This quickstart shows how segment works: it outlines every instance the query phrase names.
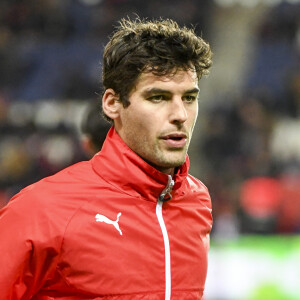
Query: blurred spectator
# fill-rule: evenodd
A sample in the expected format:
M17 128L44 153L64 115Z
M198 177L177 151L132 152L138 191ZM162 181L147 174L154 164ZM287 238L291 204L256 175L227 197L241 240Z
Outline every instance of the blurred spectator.
M300 233L300 173L290 173L288 174L284 174L281 176L282 192L282 200L280 206L280 208L277 225L277 232L283 234L287 234Z
M254 233L299 232L299 215L300 211L299 202L300 196L296 188L297 184L291 184L300 176L299 115L299 80L300 74L299 19L300 7L299 3L293 4L285 2L269 10L262 22L258 27L256 54L245 85L239 96L227 95L212 108L208 116L201 144L201 152L207 160L205 164L206 170L206 183L211 191L214 207L215 226L214 231L217 236L226 234L222 228L226 227L226 231L235 236L234 228L241 233ZM256 207L258 214L250 213L248 203L252 203L252 207ZM265 209L269 202L269 213L264 216L259 216ZM287 177L285 173L294 175ZM294 200L289 201L289 197Z
M274 126L270 142L270 153L274 162L280 169L282 173L294 171L292 172L298 171L299 173L300 165L300 140L299 136L300 128L300 120L289 118L283 117L278 120Z
M82 141L83 148L88 156L88 158L92 156L100 150L105 139L108 131L111 126L101 115L101 107L100 103L96 102L92 102L87 108L83 117L81 126L81 130L83 134Z
M9 104L2 102L0 106L0 199L1 205L9 199L21 189L26 186L44 177L52 174L73 163L86 158L85 154L78 139L78 133L75 131L76 123L80 123L82 116L82 104L74 102L68 106L65 102L61 103L52 101L40 101L39 105L20 102L14 102ZM67 112L71 112L70 120Z
M254 177L247 180L242 184L240 197L241 203L241 210L240 217L241 231L242 233L263 234L272 234L276 233L279 212L282 198L282 187L280 181L276 179L268 177Z

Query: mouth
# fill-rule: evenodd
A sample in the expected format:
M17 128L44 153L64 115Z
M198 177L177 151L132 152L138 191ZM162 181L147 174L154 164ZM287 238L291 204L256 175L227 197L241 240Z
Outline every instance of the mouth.
M171 133L173 134L169 134L162 137L162 139L166 140L167 139L178 140L185 139L187 138L186 134L182 133Z
M164 140L169 147L174 148L183 148L185 145L187 141L187 135L183 133L170 133L172 134L167 134L169 135L162 136L162 140Z

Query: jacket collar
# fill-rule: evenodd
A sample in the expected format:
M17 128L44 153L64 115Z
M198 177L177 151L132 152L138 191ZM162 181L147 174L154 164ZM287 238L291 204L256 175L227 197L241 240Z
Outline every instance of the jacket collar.
M108 133L102 148L91 160L94 171L107 182L126 193L135 196L141 197L156 202L159 196L166 186L168 182L168 175L159 171L147 163L127 146L115 130L113 126ZM172 196L179 189L188 174L189 162L188 155L185 162L185 163L177 169L177 173L172 177L175 182L173 189Z

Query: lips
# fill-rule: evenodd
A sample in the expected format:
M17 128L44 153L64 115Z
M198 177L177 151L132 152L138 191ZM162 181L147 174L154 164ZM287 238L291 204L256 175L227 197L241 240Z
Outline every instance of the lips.
M172 133L167 135L166 135L162 137L162 138L169 147L174 148L180 148L184 147L187 141L187 135L183 133Z

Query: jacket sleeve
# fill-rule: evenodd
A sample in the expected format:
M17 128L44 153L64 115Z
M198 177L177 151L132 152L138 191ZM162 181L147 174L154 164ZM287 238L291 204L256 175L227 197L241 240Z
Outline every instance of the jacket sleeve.
M30 193L20 193L11 200L7 206L0 211L0 288L2 300L15 299L21 300L30 299L35 295L56 268L58 254L59 250L60 240L56 238L51 225L48 220L44 209L39 206L39 201Z

